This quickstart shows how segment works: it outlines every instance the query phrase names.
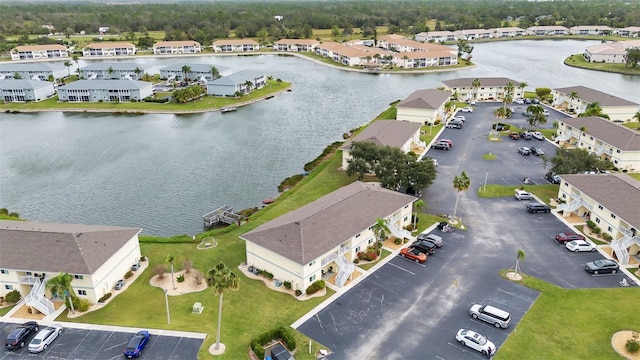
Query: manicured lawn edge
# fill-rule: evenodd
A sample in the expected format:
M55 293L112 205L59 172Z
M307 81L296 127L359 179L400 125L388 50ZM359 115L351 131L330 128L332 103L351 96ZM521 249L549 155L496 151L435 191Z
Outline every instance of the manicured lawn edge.
M542 185L528 185L510 186L494 184L487 184L485 191L482 186L478 188L477 195L480 197L486 198L499 197L513 197L516 189L522 189L535 195L547 204L549 204L551 198L555 198L558 195L559 185L550 184Z

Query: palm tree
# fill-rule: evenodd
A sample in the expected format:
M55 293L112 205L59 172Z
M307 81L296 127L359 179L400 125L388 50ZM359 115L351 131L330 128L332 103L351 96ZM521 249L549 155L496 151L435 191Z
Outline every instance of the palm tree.
M138 67L136 67L133 71L136 75L136 80L139 80L140 78L140 74L144 71Z
M638 122L638 126L637 129L640 130L640 111L638 111L633 115L632 119L634 119Z
M252 82L249 80L248 80L244 83L246 91L247 94L251 92L251 90L253 87L253 82Z
M474 96L477 101L478 98L478 91L481 86L481 81L477 78L475 78L472 82L472 86L474 90Z
M184 79L182 79L186 82L188 82L189 78L188 79L188 74L192 71L191 67L187 65L184 65L181 69L184 75Z
M518 87L519 88L521 89L521 93L520 97L524 98L524 93L525 89L528 85L529 84L525 82L521 82Z
M455 176L453 180L453 188L458 192L454 208L453 219L456 220L456 216L458 203L460 194L462 191L466 191L471 185L470 179L464 170L459 176Z
M507 109L507 104L511 103L513 100L511 93L506 93L504 99L503 98L504 104L504 108Z
M71 309L72 313L75 311L73 305L73 299L75 298L75 294L71 284L73 280L73 276L68 273L59 273L57 276L49 279L46 284L46 288L50 290L55 297L59 297L61 294L66 303L66 297L69 296L69 302Z
M385 220L381 218L377 218L375 223L373 227L373 231L376 239L375 249L376 247L376 255L378 252L378 243L387 238L387 234L391 232L387 225Z
M219 302L218 325L215 349L218 350L220 343L221 321L223 298L224 292L228 289L235 290L239 288L239 279L224 263L220 262L216 267L209 270L208 275L207 282L209 286L214 288L215 294L219 296Z
M609 119L609 115L603 113L602 109L600 106L598 102L593 102L588 104L584 112L578 115L578 117L582 117L595 116L601 117Z
M426 207L426 204L421 198L413 203L414 215L414 221L413 228L415 231L417 224L418 212L422 209Z
M444 105L445 114L448 114L450 112L454 105L453 101L447 101Z
M111 79L111 76L114 71L114 69L110 66L107 70L108 76L109 74L108 78Z
M577 97L578 93L575 91L571 91L569 94L569 110L572 110L572 101Z
M168 254L166 257L165 262L170 264L171 268L171 277L173 289L176 290L175 282L174 277L174 266L175 256Z
M65 61L64 64L65 68L66 66L68 71L68 76L70 76L71 75L70 70L71 65L72 67L72 63L69 61Z
M520 268L520 264L521 260L523 262L525 258L525 254L523 250L519 249L518 249L517 253L515 266L514 268L514 272L517 274L519 274L521 270Z
M220 74L218 69L214 66L212 66L211 69L212 79L214 80L218 78L220 78Z
M79 59L78 55L73 54L75 55L72 56L72 60L76 63L76 71L79 75L80 68L79 67Z
M500 120L507 118L507 111L506 107L498 107L493 113L496 118Z
M15 79L22 79L22 77L19 72L14 72L13 77Z
M509 82L505 85L504 89L505 93L505 97L512 94L514 90L514 86L513 83Z

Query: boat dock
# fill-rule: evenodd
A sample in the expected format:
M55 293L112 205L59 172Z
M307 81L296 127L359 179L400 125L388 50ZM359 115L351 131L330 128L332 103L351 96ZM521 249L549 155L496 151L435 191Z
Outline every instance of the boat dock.
M237 108L232 106L225 106L221 108L221 113L233 112L237 110Z
M242 215L234 213L233 208L226 205L204 215L203 218L204 226L208 228L220 223L228 225L241 222L244 217Z

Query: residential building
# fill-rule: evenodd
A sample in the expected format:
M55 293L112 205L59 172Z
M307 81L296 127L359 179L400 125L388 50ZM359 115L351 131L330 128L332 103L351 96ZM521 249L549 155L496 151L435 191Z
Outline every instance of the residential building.
M215 66L211 64L183 63L176 63L160 69L160 79L167 80L173 80L182 81L185 77L184 66L188 67L189 69L186 76L189 81L212 81L223 76L227 76L231 74L231 69L224 66ZM217 71L217 75L214 79L213 68Z
M144 70L138 64L130 62L96 62L81 68L79 74L80 79L95 80L110 80L114 79L127 80L141 80L144 73Z
M245 70L211 81L207 83L207 94L215 96L235 96L239 93L243 94L247 94L254 90L262 88L266 85L266 77L262 72L248 70Z
M590 26L574 26L569 29L572 35L607 35L613 32L615 30L608 26L600 25Z
M67 273L73 276L71 285L76 295L92 304L97 303L100 298L111 291L115 282L123 277L133 264L139 261L141 255L138 239L138 235L142 229L108 226L42 223L23 221L0 220L0 292L0 296L4 296L9 292L15 290L19 291L28 304L46 314L53 313L54 309L50 299L55 295L60 298L63 294L52 294L50 290L46 290L45 282L61 273Z
M58 88L58 97L60 101L79 102L120 102L141 101L145 98L153 95L153 87L151 83L131 80L80 80Z
M135 55L136 51L136 48L134 44L127 42L101 42L97 43L93 43L89 44L82 48L82 52L84 57L94 57L117 56L122 56Z
M526 29L526 34L534 36L560 36L569 34L569 29L563 26L533 26Z
M435 89L423 89L415 91L396 105L397 111L396 120L408 121L417 123L421 125L426 124L434 125L435 121L441 121L445 120L445 105L452 95L452 91L446 91Z
M451 51L439 51L418 51L403 53L393 53L392 63L396 66L409 69L414 68L420 68L438 66L451 66L459 64L457 54L452 54Z
M422 42L448 42L457 41L458 37L455 32L447 31L434 31L430 32L423 32L415 34L415 40Z
M517 27L506 27L502 28L499 28L489 29L494 32L494 37L498 38L517 37L518 37L526 35L527 30Z
M640 27L634 26L630 26L632 27L620 28L616 30L616 31L619 36L628 37L639 37L640 35Z
M378 183L365 183L357 181L266 223L240 236L246 243L247 264L273 273L275 279L292 282L292 289L304 291L314 282L336 273L335 284L338 288L344 286L355 270L353 261L357 258L357 253L365 250L376 242L374 229L378 219L383 219L395 238L412 238L409 231L402 229L411 223L412 204L418 198L382 188Z
M559 108L578 114L585 112L587 106L591 103L597 102L603 113L608 115L612 121L630 121L638 110L640 112L640 105L636 103L583 86L573 86L563 88L553 89L553 106Z
M467 29L463 30L459 30L455 32L458 38L468 40L489 39L494 37L495 32L493 30L481 29Z
M251 39L225 39L221 40L213 41L212 46L214 52L243 52L256 51L260 48L259 44L255 41Z
M629 41L625 41L610 43L602 43L586 47L583 56L586 61L591 62L616 63L625 64L626 60L627 49L632 48L640 48L640 40L631 40Z
M52 82L44 81L13 79L0 80L0 90L2 93L2 101L6 103L7 102L41 101L53 96L55 92L54 86Z
M611 161L619 170L632 171L630 172L640 171L640 133L624 126L620 125L599 117L591 116L590 117L568 118L559 119L558 124L557 135L555 139L561 146L569 146L584 149L602 158Z
M282 39L275 42L274 45L274 50L278 51L295 52L313 52L319 43L319 41L311 39Z
M51 44L49 45L28 45L18 46L10 50L10 55L12 60L24 60L47 59L63 59L69 57L67 48L65 46L57 44Z
M589 174L559 175L562 179L559 189L558 198L566 202L555 208L566 217L576 214L594 222L601 230L602 234L609 234L613 239L610 245L613 257L622 265L628 265L630 256L636 256L636 260L640 260L640 237L638 231L640 227L640 213L638 209L640 202L640 181L622 173L615 174Z
M419 155L426 149L426 144L420 140L420 132L421 124L416 122L389 120L379 120L370 124L360 133L354 137L346 141L341 148L342 152L342 169L346 170L349 164L349 160L352 158L350 152L351 147L354 142L370 142L380 147L388 146L399 149L405 153L412 151Z
M388 35L385 35L378 38L378 47L398 53L412 52L417 51L445 51L457 56L457 49L445 45L428 43L408 39L400 35L392 34Z
M513 86L513 92L512 96L514 99L524 97L524 89L520 87L520 82L508 78L496 77L490 78L460 78L442 81L446 90L457 93L460 98L464 100L468 99L485 100L500 100L504 98L506 91L505 89L509 83ZM475 79L479 81L479 86L475 87L474 84Z
M185 41L164 41L156 42L153 46L153 50L154 54L181 54L198 53L202 52L202 47L200 43L190 40Z
M41 62L27 63L8 63L0 63L0 80L5 79L12 79L17 74L20 79L45 81L62 79L70 75L69 67L65 66L62 62L57 62L45 63Z

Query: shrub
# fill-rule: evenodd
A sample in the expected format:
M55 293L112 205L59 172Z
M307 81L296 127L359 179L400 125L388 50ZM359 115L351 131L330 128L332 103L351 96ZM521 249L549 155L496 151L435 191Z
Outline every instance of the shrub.
M601 233L601 229L597 226L593 228L593 232L598 235Z
M298 290L295 290L295 295L298 296L302 295L302 291L300 289L296 289Z
M155 266L153 271L158 277L158 278L162 279L166 270L166 266L163 264L159 264Z
M398 238L394 238L396 239L394 241L396 245L400 245L402 243L402 239Z
M612 240L612 236L610 234L606 233L602 233L602 238L607 241L611 241Z
M360 260L361 259L357 258L353 260L354 264L359 264Z
M7 302L12 303L16 303L21 300L21 295L19 291L18 290L14 290L6 294L5 299Z
M132 275L133 277L133 275L132 271L127 271L127 273L125 273L124 278L127 279L131 277Z
M284 281L284 283L283 283L286 289L291 289L292 285L290 281Z
M179 283L184 282L185 278L184 274L181 274L181 275L176 278L176 279Z
M438 118L436 121L435 119L434 126L435 126L439 125L441 122L440 118L439 120Z
M104 302L112 296L112 294L113 293L109 292L105 294L97 301L100 302Z
M87 300L78 298L74 296L72 300L73 304L74 311L85 312L89 309L89 303ZM66 300L66 304L67 308L71 308L69 302L70 299L69 296Z
M588 228L593 230L596 226L596 223L590 220L587 220L586 225L587 223Z
M261 275L269 279L269 280L273 279L274 275L271 273L265 270L260 270L260 275Z
M140 259L140 261L145 261L148 259L144 256L141 256Z
M638 353L636 352L640 351L640 342L634 339L631 339L627 341L625 345L626 350L630 353Z
M321 290L321 289L325 288L325 281L323 280L318 280L313 283L306 289L306 293L310 295L316 293L316 292Z

